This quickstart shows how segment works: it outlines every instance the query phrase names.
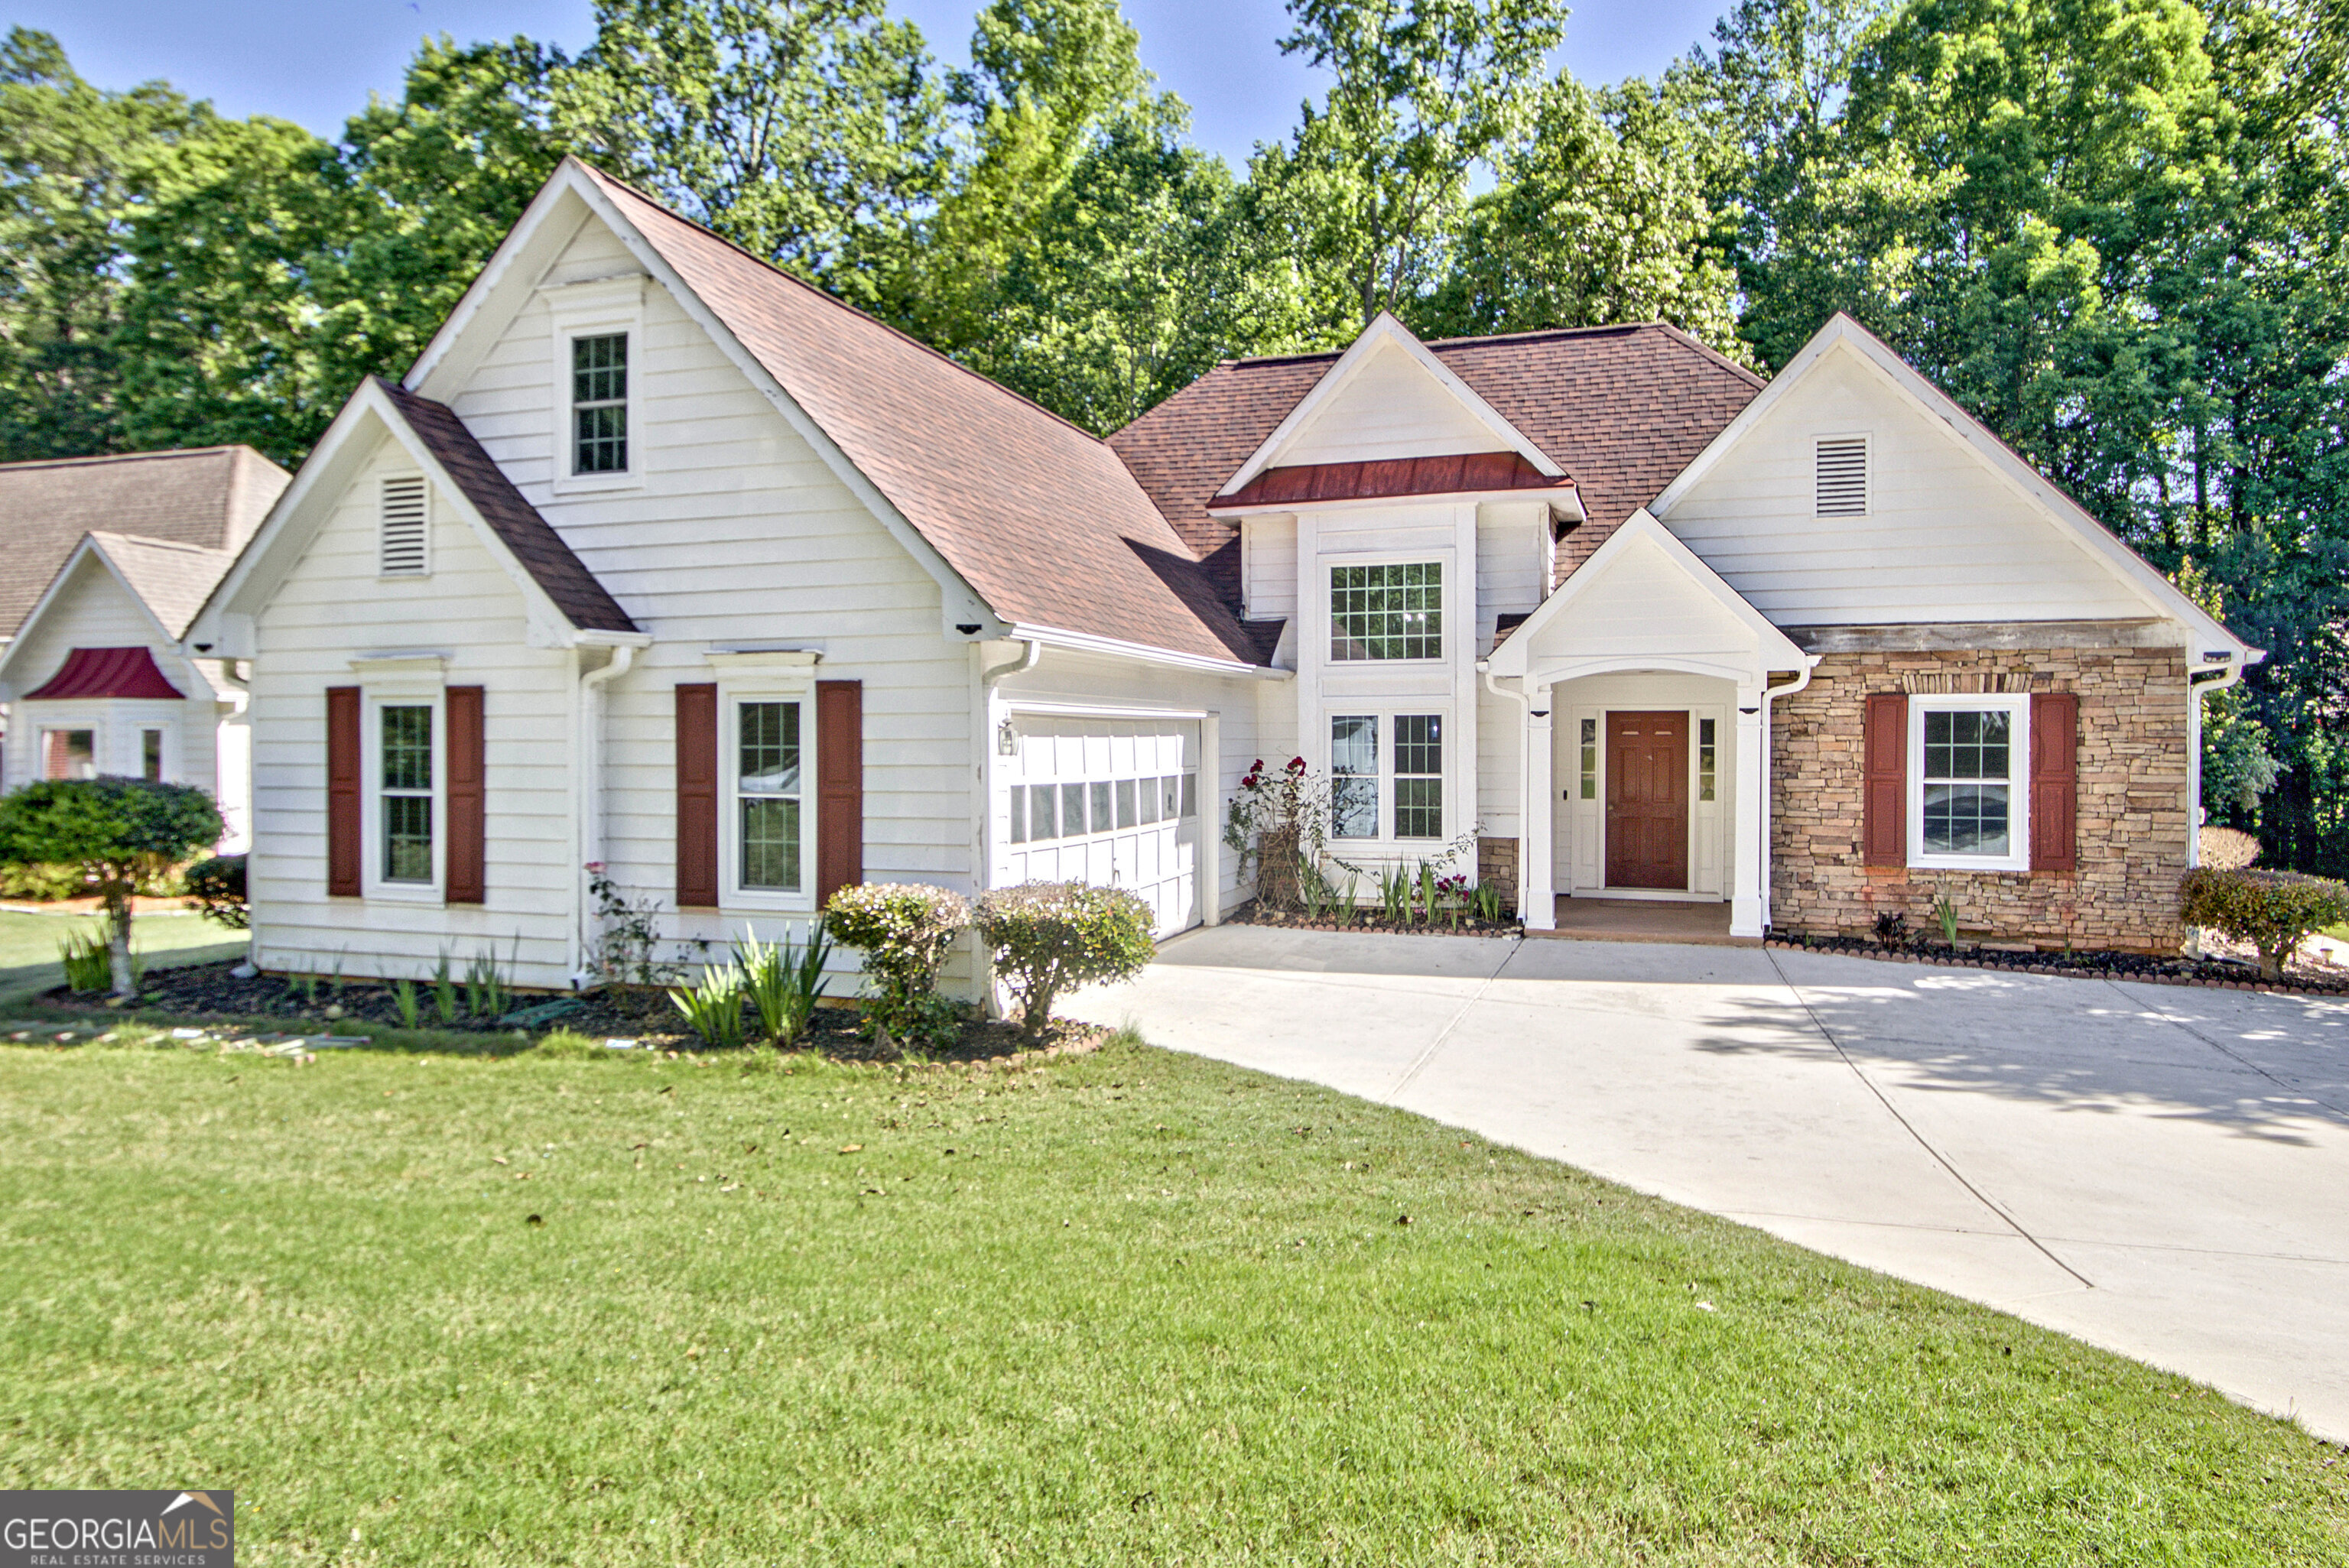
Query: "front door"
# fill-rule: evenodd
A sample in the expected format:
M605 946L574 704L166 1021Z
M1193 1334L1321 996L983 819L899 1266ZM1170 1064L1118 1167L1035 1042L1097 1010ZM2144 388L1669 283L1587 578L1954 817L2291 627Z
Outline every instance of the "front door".
M1608 887L1684 891L1688 886L1689 801L1688 793L1688 715L1684 712L1611 712L1607 715L1606 880Z

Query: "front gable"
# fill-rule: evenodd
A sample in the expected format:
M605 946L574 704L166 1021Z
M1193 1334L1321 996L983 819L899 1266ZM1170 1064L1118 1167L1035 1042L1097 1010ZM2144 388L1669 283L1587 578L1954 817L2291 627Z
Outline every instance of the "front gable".
M0 656L0 701L17 701L52 679L69 660L75 648L144 648L161 654L162 673L185 696L211 696L213 691L193 666L180 657L173 637L109 561L91 538L87 535Z

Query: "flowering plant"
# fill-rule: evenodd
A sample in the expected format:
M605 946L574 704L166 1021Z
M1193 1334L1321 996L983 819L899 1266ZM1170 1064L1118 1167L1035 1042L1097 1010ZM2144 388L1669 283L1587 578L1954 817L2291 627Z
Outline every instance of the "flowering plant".
M1245 880L1253 863L1259 900L1271 907L1295 907L1300 901L1300 866L1319 871L1329 815L1330 799L1327 780L1314 774L1300 755L1275 772L1260 758L1252 763L1227 808L1224 841L1239 856L1238 873Z

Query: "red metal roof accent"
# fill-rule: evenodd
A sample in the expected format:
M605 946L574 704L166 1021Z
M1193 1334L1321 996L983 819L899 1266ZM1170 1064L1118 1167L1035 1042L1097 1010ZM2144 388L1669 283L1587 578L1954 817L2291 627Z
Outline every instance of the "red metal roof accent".
M43 686L26 695L24 700L91 698L182 699L184 696L162 675L147 646L73 649L57 673Z
M1519 453L1509 451L1278 467L1263 470L1237 491L1215 498L1211 507L1243 507L1522 490L1557 490L1574 488L1572 479L1544 475Z

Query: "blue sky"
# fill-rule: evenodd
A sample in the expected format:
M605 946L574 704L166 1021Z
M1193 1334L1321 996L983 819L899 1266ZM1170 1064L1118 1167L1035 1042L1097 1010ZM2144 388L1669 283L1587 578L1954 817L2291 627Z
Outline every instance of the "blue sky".
M404 64L420 36L446 31L462 41L524 34L575 49L592 37L590 0L16 0L10 21L57 35L82 75L100 86L119 88L159 77L233 116L272 113L332 136L373 91L397 96ZM1294 122L1297 103L1316 89L1312 74L1277 51L1286 19L1280 0L1126 0L1126 11L1141 33L1143 62L1194 108L1198 143L1239 162L1257 141L1277 139ZM1584 80L1595 83L1654 73L1708 33L1725 0L1593 0L1571 19L1562 59ZM892 10L918 23L936 54L950 61L964 60L976 0L892 0Z

